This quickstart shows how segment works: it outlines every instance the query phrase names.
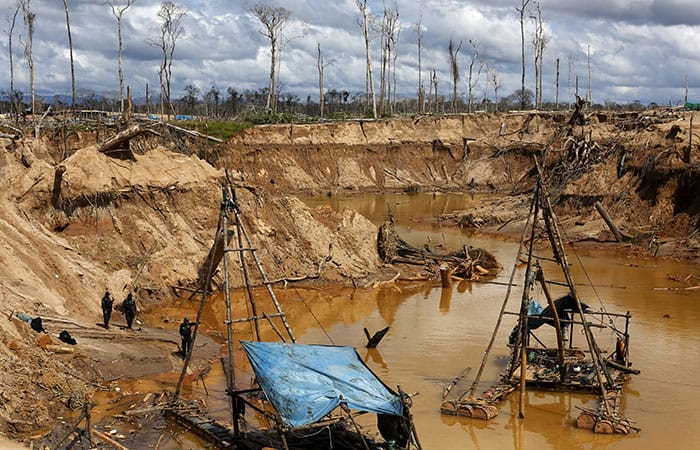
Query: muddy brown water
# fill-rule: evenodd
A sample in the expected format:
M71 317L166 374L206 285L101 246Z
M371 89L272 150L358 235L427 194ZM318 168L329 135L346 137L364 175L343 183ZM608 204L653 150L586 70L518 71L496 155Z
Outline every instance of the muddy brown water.
M625 436L598 435L575 428L576 406L597 407L596 395L528 390L525 420L518 419L518 395L512 395L500 405L500 415L488 422L441 415L439 410L443 389L468 366L473 372L452 390L453 396L465 391L473 380L494 327L507 287L495 284L457 283L445 291L437 285L414 284L377 289L351 289L340 287L331 290L303 289L293 286L275 289L299 342L354 346L372 370L394 389L399 384L406 392L418 392L412 410L424 449L582 449L699 448L700 352L700 290L690 291L654 290L658 288L682 286L668 279L668 275L700 275L697 265L657 260L634 260L598 255L583 255L574 248L568 254L580 296L593 308L600 309L599 297L608 311L632 314L630 350L633 367L643 372L630 378L623 393L623 412L643 431ZM443 243L453 249L465 244L489 249L505 267L496 281L507 282L517 250L517 243L472 236L455 229L442 229L421 219L478 204L478 197L422 194L303 199L310 205L328 204L339 210L346 206L357 210L378 225L385 219L388 204L397 222L399 234L414 245ZM212 414L226 420L229 416L221 365L215 362L206 380L207 396L201 383L188 384L182 394L205 397ZM496 382L507 358L506 338L516 319L506 315L479 386L484 389ZM223 336L224 305L221 298L213 300L205 315L204 328ZM373 332L387 326L392 328L376 350L365 349L364 327ZM515 288L507 310L516 311L521 292ZM251 339L250 328L237 328L236 339ZM184 439L183 445L197 447L197 440ZM250 372L242 371L238 380L252 379ZM522 281L523 268L516 271L516 282ZM552 268L545 267L552 279L558 277ZM587 277L593 280L594 288L585 286ZM553 289L555 295L564 294L563 288Z

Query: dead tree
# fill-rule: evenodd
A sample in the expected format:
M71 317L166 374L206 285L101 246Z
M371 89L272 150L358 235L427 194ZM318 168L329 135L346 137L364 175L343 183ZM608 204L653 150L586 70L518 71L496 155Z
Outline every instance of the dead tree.
M381 63L382 61L380 80L380 108L383 113L393 113L392 93L395 100L395 72L396 50L397 43L400 30L398 18L399 16L398 10L384 8L383 18L381 28L382 54Z
M13 38L16 21L17 16L21 8L21 4L18 2L15 6L14 12L12 14L10 19L8 20L9 28L6 32L8 39L8 45L10 77L10 101L12 110L12 114L15 120L17 120L19 116L18 96L14 88L14 72L13 49Z
M317 43L317 65L319 80L319 115L322 120L324 116L324 93L323 88L324 78L324 68L322 55L321 50L320 43Z
M433 69L431 77L431 90L433 90L434 94L434 113L437 114L438 112L438 79L435 68Z
M520 95L521 105L521 109L525 109L526 104L525 81L525 48L524 25L524 17L526 10L527 5L529 4L530 0L521 0L521 7L516 9L520 15L521 46L521 60L522 64L521 81L521 90Z
M125 5L121 6L117 6L114 1L109 0L107 3L110 7L113 14L117 22L118 52L118 71L120 87L119 91L120 93L120 112L124 114L124 79L122 59L123 46L122 33L122 14L137 0L127 0Z
M372 67L370 45L369 18L368 6L367 4L368 0L355 0L356 3L362 15L363 19L362 23L363 27L363 34L365 43L366 59L366 103L368 107L371 101L373 118L377 119L377 110Z
M589 44L587 50L588 70L588 84L589 82L588 91L588 97L587 99L589 104L592 105L592 79L591 58L591 49Z
M259 3L253 6L252 12L262 25L264 29L259 32L269 40L271 56L270 63L270 70L269 85L266 108L274 113L277 110L275 78L276 60L279 50L279 41L282 33L291 15L291 11L283 7L278 7L271 4L263 4Z
M457 88L460 76L459 75L459 68L457 59L458 53L461 49L462 41L460 41L456 49L454 45L453 41L450 37L448 48L450 60L450 65L453 85L452 106L452 111L457 114Z
M151 45L157 47L162 53L162 57L159 69L160 95L160 113L165 115L165 103L167 103L168 111L168 115L174 112L171 97L172 64L177 40L181 37L184 32L182 21L185 15L185 11L179 6L171 1L165 1L161 5L156 17L160 20L159 35L156 39L151 41Z
M534 56L535 76L535 105L537 109L541 108L542 102L542 80L543 58L543 54L547 39L544 33L540 4L537 0L534 3L537 15L531 16L535 23L535 29L533 39Z
M484 62L479 58L478 43L476 40L469 40L469 42L472 47L472 54L468 68L469 71L468 76L468 112L472 114L473 94L473 88L477 85L479 78L484 66ZM474 66L478 63L478 67L476 71L476 75L474 77Z
M499 103L498 90L500 86L501 82L498 78L498 74L495 69L494 69L492 73L492 82L494 87L495 103L495 111L498 112L499 108Z
M555 84L556 88L555 99L555 109L558 110L559 108L559 92L560 70L560 60L558 57L556 60L556 80Z
M64 7L65 11L67 31L68 37L70 60L71 77L72 95L71 109L75 109L76 96L75 75L73 53L73 47L71 31L70 24L70 20L68 4L67 0L63 0Z
M31 0L20 0L24 16L24 20L28 30L28 41L25 47L25 55L27 59L30 75L31 105L32 114L35 113L36 100L35 95L35 75L33 55L33 44L34 28L36 16L31 10L30 4Z
M569 53L568 58L568 82L567 80L568 88L568 99L567 103L570 107L572 103L571 98L572 100L572 75L573 69L575 62L575 57L573 53Z
M418 68L418 87L417 91L418 101L418 113L422 115L425 101L425 91L422 79L422 41L423 35L421 21L422 23L422 11L418 23L414 25L414 30L417 36L417 46Z

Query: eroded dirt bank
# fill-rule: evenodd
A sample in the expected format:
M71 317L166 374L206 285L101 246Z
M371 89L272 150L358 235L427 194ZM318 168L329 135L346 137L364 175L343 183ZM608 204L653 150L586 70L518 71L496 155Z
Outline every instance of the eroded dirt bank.
M283 125L252 128L217 148L191 141L191 155L173 152L183 146L149 137L133 159L114 159L96 151L94 135L82 135L71 143L67 159L61 160L62 147L51 139L0 140L0 292L3 313L0 319L0 432L18 440L39 436L79 404L85 391L106 388L109 380L177 369L180 363L172 354L178 342L175 322L156 313L175 292L188 296L180 287L195 287L199 269L211 245L217 223L224 167L237 185L242 210L270 279L317 277L324 280L361 284L382 272L376 249L376 227L354 211L334 212L329 208L310 209L291 195L428 190L501 192L503 196L490 205L441 217L444 222L502 234L518 230L534 184L533 153L545 159L557 211L575 236L605 241L612 235L592 207L599 200L626 234L639 240L634 248L647 254L697 255L700 204L697 148L690 153L692 165L682 162L689 138L688 117L682 113L661 112L647 115L590 115L585 125L567 126L567 114L511 114L365 121L312 125ZM107 287L119 301L132 289L145 316L156 318L150 323L144 320L136 331L97 327L101 314L98 300ZM13 315L18 312L44 317L49 336L35 332ZM55 353L50 345L63 345L55 336L65 328L79 341L71 353ZM214 343L194 364L201 367L218 351ZM124 319L115 311L116 326ZM63 178L55 183L58 166Z

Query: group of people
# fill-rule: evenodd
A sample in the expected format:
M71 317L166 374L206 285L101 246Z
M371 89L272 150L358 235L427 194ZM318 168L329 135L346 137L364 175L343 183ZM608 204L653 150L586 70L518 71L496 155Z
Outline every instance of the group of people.
M122 304L121 310L125 317L127 326L128 329L132 329L133 322L137 313L137 309L135 301L131 292L130 291ZM103 323L105 328L109 328L109 323L111 316L114 301L108 289L106 290L104 296L102 297L101 304L103 315Z
M181 349L181 354L184 359L191 350L192 340L192 329L196 324L185 317L179 327L179 332L182 344ZM124 314L128 330L132 328L133 321L136 316L137 310L135 301L131 292L129 292L121 307L122 313ZM103 323L105 328L109 328L109 325L114 301L108 289L106 290L101 300L101 304L103 315Z

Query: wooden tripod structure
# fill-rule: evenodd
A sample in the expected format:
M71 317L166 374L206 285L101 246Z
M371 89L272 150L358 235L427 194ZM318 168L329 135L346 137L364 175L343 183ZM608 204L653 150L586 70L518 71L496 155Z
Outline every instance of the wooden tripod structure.
M563 388L598 391L601 399L599 411L593 411L580 408L583 412L577 422L580 427L591 428L600 433L629 433L630 429L638 430L619 414L619 401L625 374L639 373L629 367L629 312L623 315L606 312L591 313L581 301L571 274L556 215L553 210L543 180L542 169L535 157L538 179L536 189L520 242L517 256L497 322L476 377L470 388L456 400L445 400L440 410L447 414L461 415L488 420L498 414L495 404L515 389L519 390L519 418L525 418L526 385L551 389ZM475 399L474 393L479 384L488 356L503 318L507 314L515 314L519 317L511 348L509 363L499 383ZM518 261L527 262L519 313L508 313L506 309ZM556 335L556 348L549 348L536 337L528 324L529 319L553 325ZM617 337L616 349L605 358L592 331L594 327L609 328ZM530 313L531 292L537 282L547 299L549 315ZM564 312L550 293L548 284L560 284L568 289L568 297L574 303ZM540 260L554 262L566 281L562 283L546 281ZM535 244L542 230L546 234L553 258L535 256ZM586 343L582 350L573 347L573 326L581 326ZM606 317L609 321L608 326L591 322L591 316ZM614 319L624 319L624 330L615 326ZM571 336L564 336L566 326L572 331ZM566 317L560 317L559 311L563 311ZM533 338L537 343L530 345Z

